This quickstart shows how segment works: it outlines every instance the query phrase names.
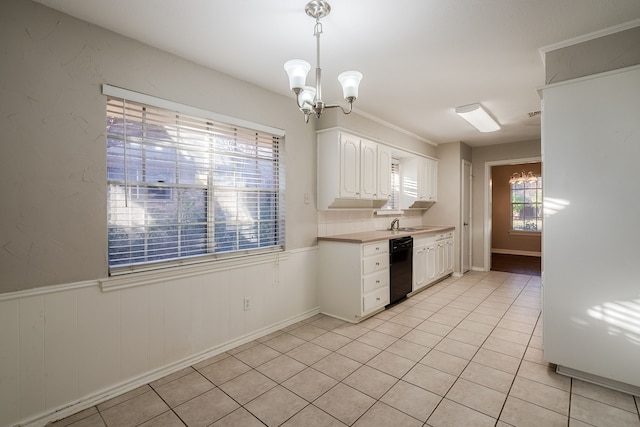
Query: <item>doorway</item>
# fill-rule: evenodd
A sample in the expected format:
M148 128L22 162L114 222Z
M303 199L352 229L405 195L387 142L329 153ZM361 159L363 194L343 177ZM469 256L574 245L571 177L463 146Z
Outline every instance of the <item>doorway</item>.
M507 271L520 274L540 275L541 255L541 225L539 221L540 230L533 228L521 229L514 224L518 223L517 219L514 187L508 183L509 179L514 172L520 173L522 169L534 168L537 174L541 174L541 158L537 157L485 162L485 194L484 257L485 271ZM525 205L528 213L531 206ZM530 227L530 220L526 223ZM494 197L494 186L496 191Z

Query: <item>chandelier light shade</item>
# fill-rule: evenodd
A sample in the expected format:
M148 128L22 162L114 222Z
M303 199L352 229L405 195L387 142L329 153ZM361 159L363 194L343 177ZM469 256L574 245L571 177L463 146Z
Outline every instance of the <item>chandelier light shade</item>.
M316 39L316 60L315 87L306 85L306 79L311 67L308 62L300 59L292 59L283 64L289 79L290 89L295 93L298 107L304 114L306 123L312 114L319 118L325 109L339 107L345 115L351 113L353 103L358 97L359 84L363 77L362 73L355 71L345 71L338 76L338 80L343 90L343 96L348 105L348 109L338 105L325 104L322 98L321 76L322 72L320 65L320 37L322 30L321 18L327 16L331 10L329 3L323 0L312 0L305 7L306 14L316 20L314 35Z
M488 132L492 132L500 130L500 126L480 104L476 103L455 108L456 109L456 113L466 120L478 130L483 133Z
M509 180L509 184L518 184L533 183L537 182L537 176L531 171L526 173L523 169L520 173L514 173Z
M291 59L284 64L284 67L288 75L290 84L290 89L297 93L305 87L306 83L306 78L309 71L311 67L309 63L303 60L297 59Z

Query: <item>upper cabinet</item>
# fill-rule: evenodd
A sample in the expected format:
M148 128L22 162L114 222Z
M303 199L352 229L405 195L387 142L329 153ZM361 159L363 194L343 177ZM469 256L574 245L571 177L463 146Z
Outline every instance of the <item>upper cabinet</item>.
M377 208L386 204L391 193L391 163L392 153L388 147L338 130L325 131L318 135L318 210L325 210L331 208Z
M401 209L420 208L422 209L427 208L437 201L438 171L438 161L434 159L422 157L410 157L402 160L400 164L401 186L400 205Z

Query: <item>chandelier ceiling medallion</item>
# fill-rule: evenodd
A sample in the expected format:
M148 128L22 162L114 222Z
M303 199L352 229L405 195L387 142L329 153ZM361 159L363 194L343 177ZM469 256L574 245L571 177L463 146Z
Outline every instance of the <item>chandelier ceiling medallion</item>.
M328 15L331 10L329 3L323 0L312 0L305 7L306 14L316 20L314 35L316 39L316 68L315 87L306 85L306 77L311 67L308 62L300 59L292 59L283 64L289 78L290 88L296 95L297 105L304 114L306 123L312 113L318 118L325 109L340 107L344 114L351 114L353 101L357 100L359 84L363 76L359 71L345 71L338 76L338 80L342 86L344 99L348 104L348 109L338 105L325 104L322 98L320 56L320 36L322 32L322 26L320 19Z

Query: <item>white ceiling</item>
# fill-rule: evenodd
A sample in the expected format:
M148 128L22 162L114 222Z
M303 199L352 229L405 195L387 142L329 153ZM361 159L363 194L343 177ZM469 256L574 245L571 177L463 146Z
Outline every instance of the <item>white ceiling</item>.
M435 144L461 140L471 146L530 140L540 137L540 118L529 119L528 113L541 109L537 89L544 84L544 67L540 48L640 18L640 0L328 0L332 8L331 14L322 19L324 31L322 38L323 99L330 104L341 100L341 92L336 76L342 71L355 68L364 74L355 108L358 112L392 124ZM307 59L315 68L314 20L303 12L307 0L76 0L35 0L42 4L278 93L292 96L282 63L291 58ZM489 109L502 126L502 130L488 134L479 133L454 113L454 107L477 102Z

